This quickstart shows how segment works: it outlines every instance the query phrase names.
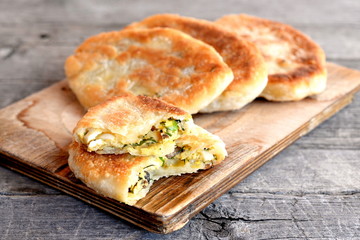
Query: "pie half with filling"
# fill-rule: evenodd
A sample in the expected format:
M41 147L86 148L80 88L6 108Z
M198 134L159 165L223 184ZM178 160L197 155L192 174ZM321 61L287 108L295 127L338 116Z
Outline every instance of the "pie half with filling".
M79 122L74 131L74 137L69 149L69 165L75 176L84 182L87 186L104 195L128 204L133 204L138 200L145 196L153 182L159 178L195 172L202 169L207 169L221 162L227 155L224 142L217 136L194 124L190 114L172 105L166 103L158 99L142 96L127 95L120 97L115 97L89 110Z

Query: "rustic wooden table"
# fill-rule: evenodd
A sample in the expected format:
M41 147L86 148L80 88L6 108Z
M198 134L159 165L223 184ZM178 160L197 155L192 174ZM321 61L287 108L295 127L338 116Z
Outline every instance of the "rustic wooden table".
M182 229L168 235L160 235L148 232L52 188L4 168L0 168L0 239L278 239L301 238L360 238L360 96L356 95L352 104L309 134L303 137L197 215ZM247 13L288 23L307 33L323 47L327 55L327 60L352 68L360 70L360 1L341 1L310 0L306 1L180 1L175 2L165 1L89 1L1 0L0 8L0 107L4 107L64 78L63 65L65 58L86 38L100 32L120 29L131 22L156 13L169 12L212 20L229 13Z

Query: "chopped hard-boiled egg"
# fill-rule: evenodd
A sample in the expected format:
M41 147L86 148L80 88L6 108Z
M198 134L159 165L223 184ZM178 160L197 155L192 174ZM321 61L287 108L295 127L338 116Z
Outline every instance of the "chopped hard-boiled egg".
M184 146L182 147L176 146L174 152L166 156L158 157L157 162L153 164L146 167L139 172L136 179L134 179L134 183L129 187L128 191L130 196L138 194L142 192L142 191L147 192L154 181L162 177L172 175L179 175L185 173L191 173L195 172L200 169L206 169L211 167L216 164L217 156L214 148L206 148L202 149L192 150L190 146Z
M144 135L139 137L137 142L127 143L122 142L123 136L100 129L90 129L81 136L78 136L81 142L87 146L87 150L91 152L94 151L101 154L119 154L127 152L134 155L142 155L146 156L153 155L160 155L162 156L173 152L175 148L175 139L179 138L187 129L186 119L183 121L170 118L152 126L150 131Z

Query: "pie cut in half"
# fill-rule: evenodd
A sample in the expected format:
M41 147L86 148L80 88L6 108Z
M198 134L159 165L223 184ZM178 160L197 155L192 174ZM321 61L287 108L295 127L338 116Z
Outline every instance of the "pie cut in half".
M65 71L70 87L77 97L80 103L86 108L92 107L114 96L120 96L128 94L141 95L156 97L181 108L191 113L196 113L209 104L224 91L233 79L233 73L214 48L188 35L173 29L155 28L157 29L126 30L99 34L88 39L78 47L73 55L67 58L65 65Z
M185 33L212 46L222 57L224 61L231 69L234 75L234 79L228 87L215 99L209 104L200 110L200 112L209 112L235 110L239 109L254 100L264 89L267 83L267 70L266 65L261 53L254 44L240 37L235 33L231 32L212 22L194 18L181 16L174 14L157 14L149 17L129 25L124 29L150 29L159 27L175 29Z
M241 37L254 43L261 51L266 62L268 71L268 84L260 96L272 101L293 101L300 100L308 96L318 94L324 91L326 87L327 77L325 55L320 46L307 36L289 25L252 16L242 14L240 15L226 15L215 22L220 26L226 28Z
M131 205L146 195L154 181L160 178L188 173L193 173L203 169L207 169L221 162L227 154L223 141L217 136L194 124L191 115L179 109L160 100L143 96L136 96L128 95L121 97L115 97L91 109L80 121L74 131L74 139L69 148L69 165L74 174L88 186L103 195Z

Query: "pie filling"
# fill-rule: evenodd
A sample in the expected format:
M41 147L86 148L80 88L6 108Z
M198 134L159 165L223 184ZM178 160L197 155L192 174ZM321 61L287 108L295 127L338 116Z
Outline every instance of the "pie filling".
M137 142L129 143L123 143L119 140L125 137L98 129L89 129L80 140L83 144L87 145L87 150L91 152L94 151L101 154L119 154L128 152L133 155L165 155L174 151L176 145L174 140L180 137L185 132L187 127L186 120L179 120L171 118L160 122L152 127L150 131L144 135L139 137Z
M158 178L174 175L178 175L186 173L191 173L195 172L200 169L206 169L211 167L215 164L217 160L217 156L214 152L214 148L206 148L199 150L192 150L190 146L186 145L184 146L176 146L173 152L162 157L157 157L156 161L152 164L142 169L134 180L132 185L128 189L129 198L134 198L138 199L146 195L154 181L160 179Z

